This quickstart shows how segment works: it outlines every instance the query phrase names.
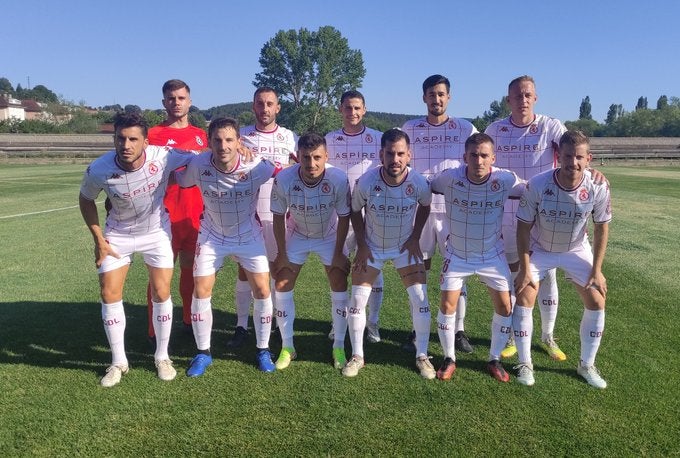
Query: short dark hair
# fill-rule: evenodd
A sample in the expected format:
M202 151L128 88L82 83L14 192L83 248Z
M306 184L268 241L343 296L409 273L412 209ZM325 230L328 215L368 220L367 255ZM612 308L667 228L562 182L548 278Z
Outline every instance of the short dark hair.
M589 139L586 134L579 130L567 130L561 137L559 143L560 150L563 145L569 145L573 147L584 144L589 146Z
M177 79L172 79L165 82L162 87L162 92L164 96L166 92L173 91L184 88L190 93L190 89L187 83L181 80Z
M138 112L118 112L114 117L114 130L117 134L120 129L132 127L139 127L142 131L145 139L148 135L148 125L147 121L143 118L142 114Z
M260 94L265 92L269 92L273 93L276 97L278 100L278 94L275 89L272 88L268 86L264 86L256 89L254 93L253 98L254 99Z
M326 147L326 141L324 137L318 134L313 132L303 134L298 141L298 150L300 151L304 150L307 151L311 151L316 150L320 145Z
M508 92L511 90L514 85L518 85L522 82L531 82L535 87L535 83L534 78L528 75L523 75L514 79L509 83L508 88Z
M404 139L408 147L410 144L410 140L408 135L404 131L399 128L395 128L388 129L388 130L382 134L381 141L381 148L385 148L387 143L393 143L398 141Z
M465 151L467 152L469 147L476 146L486 143L494 144L492 137L484 133L477 132L471 135L466 139L465 144Z
M214 132L216 132L218 129L230 127L234 129L238 139L240 136L240 128L239 123L236 119L228 117L222 117L214 119L210 123L208 129L208 139L211 139Z
M343 93L341 97L340 102L341 106L343 104L345 100L353 98L357 98L361 99L362 102L365 106L365 99L362 93L356 90L348 90Z
M430 76L426 78L422 85L423 95L425 95L428 89L435 86L439 84L445 84L448 94L450 91L450 83L449 79L444 76L437 74Z

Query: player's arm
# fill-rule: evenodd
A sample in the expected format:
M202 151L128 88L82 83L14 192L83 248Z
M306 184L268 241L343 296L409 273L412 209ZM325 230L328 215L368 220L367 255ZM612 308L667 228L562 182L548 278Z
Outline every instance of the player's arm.
M423 205L419 204L416 213L413 230L410 236L402 246L400 252L408 251L409 255L409 261L410 263L412 258L415 263L423 263L423 255L420 246L420 240L424 226L430 213L430 205Z
M609 223L596 223L594 226L593 257L593 265L590 277L585 287L586 288L591 287L598 290L603 295L601 296L606 297L607 289L606 279L602 272L602 267L608 241Z
M336 242L332 261L331 268L338 268L346 274L349 274L349 262L348 258L344 253L344 245L348 233L350 221L350 215L339 216L337 225Z
M110 246L104 237L102 229L100 225L98 212L95 201L91 200L80 194L79 197L79 205L82 217L88 229L92 235L94 240L94 248L95 262L97 267L100 267L104 258L108 255L118 258L120 257Z
M365 222L361 209L358 211L352 211L350 217L355 236L357 247L353 263L353 270L360 272L366 271L367 265L367 261L369 260L373 261L374 259L366 241Z
M519 271L514 283L515 287L515 291L517 295L526 287L530 286L536 289L536 286L532 279L530 265L530 232L534 222L528 222L517 219L517 232L516 236L519 259Z
M278 252L273 264L273 277L276 278L281 270L286 269L293 270L287 255L286 236L285 215L274 213L273 216L273 233L277 246Z

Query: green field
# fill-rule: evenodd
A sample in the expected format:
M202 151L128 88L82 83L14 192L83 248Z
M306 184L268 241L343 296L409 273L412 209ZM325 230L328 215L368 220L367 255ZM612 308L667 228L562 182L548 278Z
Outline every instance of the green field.
M183 372L195 350L193 339L176 326L170 346L179 375L172 383L157 380L150 347L146 339L145 270L140 258L131 269L124 297L128 317L126 339L131 371L115 389L102 389L97 382L111 359L102 326L91 238L82 221L76 205L84 164L0 165L0 452L4 456L166 456L189 455L222 456L366 456L487 456L657 456L680 455L680 371L674 350L679 348L678 317L680 259L677 255L680 220L680 168L603 167L612 187L614 218L604 270L609 286L606 326L597 364L608 384L606 391L589 387L575 372L579 351L579 325L582 309L572 288L560 277L561 306L555 334L570 359L559 364L534 345L535 387L498 383L485 373L492 307L478 280L471 281L466 329L477 349L471 355L458 355L458 370L450 382L422 380L414 368L414 357L399 348L410 328L406 295L391 267L386 270L386 295L381 322L383 343L366 345L367 367L354 379L343 378L332 366L328 333L330 317L328 290L317 261L307 266L298 282L296 336L297 359L287 370L265 375L254 366L254 339L244 351L229 353L224 346L235 322L233 302L233 264L219 274L215 292L214 363L203 378L187 379ZM437 368L442 361L441 350L433 325L430 350ZM429 284L430 302L438 305L437 274ZM278 353L280 342L272 342L273 352ZM175 322L182 315L175 308Z

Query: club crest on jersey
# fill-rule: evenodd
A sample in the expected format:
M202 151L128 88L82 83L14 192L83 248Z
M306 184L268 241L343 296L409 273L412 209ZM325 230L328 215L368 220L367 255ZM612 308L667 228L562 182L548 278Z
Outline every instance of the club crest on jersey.
M405 190L405 194L408 196L411 196L414 192L415 190L412 184L408 184Z
M536 124L532 124L529 129L529 132L532 134L536 134L538 131L538 125Z
M499 190L500 189L500 185L498 181L497 180L493 180L490 186L491 190L495 192Z
M159 170L158 166L153 162L150 162L148 166L148 171L151 175L155 175Z
M200 146L204 146L202 139L201 140L200 136L196 136L195 138L196 144L198 144Z
M321 188L322 193L328 194L331 190L330 186L327 182L323 182Z
M238 180L242 182L246 181L248 178L248 177L247 173L243 172L240 172L239 175Z
M589 193L588 193L587 189L583 188L579 191L579 199L582 201L587 201L589 197Z
M449 128L456 129L457 127L457 125L455 121L454 120L450 120L449 123Z
M371 134L367 134L365 137L365 141L368 143L372 143L374 140Z
M276 138L278 141L282 141L284 140L284 136L280 133L278 133Z

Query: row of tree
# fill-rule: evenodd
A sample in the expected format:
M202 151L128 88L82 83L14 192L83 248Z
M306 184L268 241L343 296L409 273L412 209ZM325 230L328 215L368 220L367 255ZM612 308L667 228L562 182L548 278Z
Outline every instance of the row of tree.
M253 83L254 87L267 86L274 88L280 94L282 109L278 119L280 123L297 132L314 131L324 133L339 128L342 123L337 107L342 93L347 90L361 87L366 72L361 51L350 48L347 40L332 26L322 26L316 32L305 29L280 31L262 46L259 61L262 71L256 74ZM581 102L578 121L566 121L567 128L578 128L593 136L680 136L680 98L664 96L659 97L656 109L648 109L647 97L640 97L635 110L629 113L620 105L612 104L603 125L592 119L590 97L586 96ZM163 110L143 110L135 105L101 107L100 112L91 117L95 122L85 122L81 112L71 107L71 120L64 125L52 127L61 131L65 128L96 130L96 124L110 122L115 111L141 111L151 126L163 121ZM214 107L203 111L193 106L190 115L191 123L204 128L207 120L220 116L236 117L243 125L255 123L249 102ZM58 98L52 91L40 85L32 89L13 88L7 78L0 78L0 90L21 99L30 98L47 103L56 103ZM483 115L470 120L481 132L492 122L511 114L506 96L494 101ZM401 123L412 116L370 112L365 119L366 125L382 131ZM33 129L50 129L36 121L20 123L11 121L0 121L0 132Z

